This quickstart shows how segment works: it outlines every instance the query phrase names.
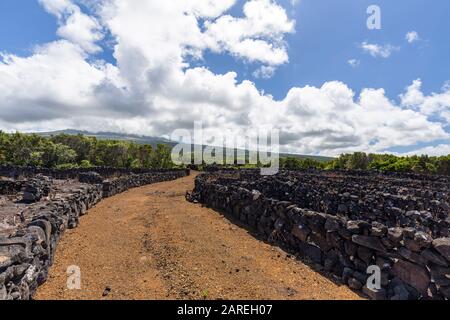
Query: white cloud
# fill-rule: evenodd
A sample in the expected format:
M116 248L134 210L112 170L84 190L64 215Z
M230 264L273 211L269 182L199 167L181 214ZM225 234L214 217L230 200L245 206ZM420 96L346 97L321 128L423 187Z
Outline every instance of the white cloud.
M0 107L1 111L1 119L11 124L19 123L23 121L37 121L69 117L78 114L103 114L106 106L102 106L99 94L103 86L110 85L114 87L120 87L120 81L117 76L117 71L114 66L102 63L91 64L86 61L87 56L79 47L66 40L60 40L35 48L33 56L24 58L11 55L3 55L3 61L0 65L0 86L2 87ZM112 110L108 109L108 113Z
M77 9L77 6L73 4L71 0L39 0L39 1L46 11L54 15L59 19L62 19L64 15L65 15L69 14Z
M411 86L409 86L404 94L399 97L401 97L402 105L407 107L414 108L418 110L423 114L429 116L436 116L442 118L448 124L450 109L450 88L446 85L443 86L441 93L433 93L427 96L423 93L421 87L423 82L419 79L416 79Z
M360 64L360 60L354 59L350 59L349 61L348 59L348 63L351 67L355 68L359 66Z
M210 49L262 64L259 75L270 74L277 66L289 61L283 38L287 32L293 32L293 22L286 18L281 7L269 0L247 1L242 19L225 14L235 1L145 1L136 6L129 0L105 0L100 2L94 19L113 36L116 42L114 48L115 66L101 61L92 62L92 57L78 39L69 37L36 48L32 55L24 58L5 53L0 60L0 128L14 130L46 130L70 128L117 131L153 135L169 135L174 129L183 128L191 129L195 120L203 120L206 134L222 133L227 129L235 129L243 138L249 130L265 127L280 128L282 149L302 153L331 155L355 151L380 152L397 145L406 146L449 138L442 123L428 120L430 100L445 102L444 96L418 94L409 88L405 94L404 104L398 105L387 98L383 89L365 89L358 96L346 84L335 81L326 83L319 87L292 88L283 99L277 100L263 93L251 81L238 82L236 72L216 74L206 68L190 66L191 57L201 59L203 52ZM46 7L51 13L65 12L68 1L48 2L53 7ZM76 27L85 25L82 21L74 19ZM207 23L203 27L200 22L206 19ZM421 90L415 82L416 90Z
M383 45L376 44L372 44L367 42L363 42L360 46L363 51L370 54L372 56L376 58L380 57L383 58L389 58L394 51L398 51L400 49L397 47L393 46L389 44Z
M68 40L75 44L79 45L82 49L89 53L95 53L101 51L101 48L95 43L101 40L104 36L102 32L102 28L95 17L84 14L79 7L69 0L38 0L48 12L54 15L58 18L59 27L57 33L60 37Z
M269 79L274 75L276 70L274 67L270 66L261 66L261 67L254 71L252 75L256 78Z
M409 156L416 155L424 155L435 156L450 155L450 144L442 144L435 146L431 146L415 150L407 153L407 155L411 155Z
M412 107L417 106L424 102L425 97L421 91L422 82L419 78L413 81L413 83L409 86L408 86L406 91L404 94L400 95L402 103L403 106Z
M410 42L410 44L420 40L419 34L415 31L411 31L407 33L405 39L406 39L409 44Z
M205 23L206 30L205 33L207 47L217 52L228 52L240 58L253 62L255 61L265 63L273 66L283 64L289 61L286 46L283 38L285 33L293 33L295 25L294 21L289 20L285 11L282 7L271 0L250 0L244 4L244 18L236 18L229 15L220 16L217 20Z

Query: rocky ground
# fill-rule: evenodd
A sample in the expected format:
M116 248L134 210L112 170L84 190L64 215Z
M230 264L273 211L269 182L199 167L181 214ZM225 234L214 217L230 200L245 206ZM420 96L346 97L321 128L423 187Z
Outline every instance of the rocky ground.
M21 226L32 220L33 216L36 212L41 213L41 208L58 199L63 199L70 196L74 190L89 186L76 180L51 180L51 190L44 193L40 190L44 188L33 188L42 181L38 179L32 179L28 181L17 181L11 180L11 182L18 185L17 189L22 191L12 192L9 194L0 194L0 236L9 237L13 235L17 230Z
M188 177L134 189L103 201L82 217L78 228L66 232L58 247L54 263L47 282L39 288L35 298L40 300L51 299L361 299L358 295L345 286L334 282L278 248L263 242L216 212L185 200L185 192L193 189L195 174ZM74 265L81 268L81 290L67 290L67 268Z

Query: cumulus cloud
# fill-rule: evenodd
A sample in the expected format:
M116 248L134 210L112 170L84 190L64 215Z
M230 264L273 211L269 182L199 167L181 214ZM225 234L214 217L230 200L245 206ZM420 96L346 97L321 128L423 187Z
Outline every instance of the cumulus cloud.
M342 152L362 151L381 152L394 146L406 146L449 138L442 122L430 120L429 115L438 112L443 116L447 97L445 93L428 96L422 93L417 82L407 89L399 105L388 99L383 89L365 89L357 95L346 84L336 81L327 82L320 87L306 86L289 90L285 98L278 100L262 92L250 80L238 81L236 72L216 74L204 67L191 67L192 58L201 61L204 51L226 52L236 57L262 65L254 76L270 76L278 65L287 63L288 59L284 35L294 31L294 22L288 19L282 7L271 0L250 0L245 3L242 17L234 17L226 13L237 1L172 0L168 1L139 1L139 6L129 0L102 0L89 18L96 21L96 27L88 30L107 30L115 40L114 52L115 64L92 60L91 48L78 38L60 35L62 39L37 47L29 57L20 57L4 53L0 60L0 127L11 130L47 130L73 127L90 130L108 130L159 136L171 134L173 130L181 128L192 129L194 121L203 121L206 136L224 132L227 128L244 137L249 130L265 127L279 129L282 150L310 154L336 155ZM61 27L70 25L68 18L78 12L71 1L41 1L46 9L62 21ZM85 21L74 18L76 28L85 28ZM96 39L87 42L96 45Z
M376 44L372 44L367 42L363 42L360 46L363 51L369 54L373 57L378 58L378 57L383 58L389 58L394 51L398 51L400 49L397 47L393 46L389 44L383 45Z
M252 62L257 61L273 66L283 64L289 61L285 43L283 39L284 34L294 32L295 23L288 18L285 9L271 0L251 0L246 2L243 9L244 17L240 18L233 17L229 15L224 15L212 22L205 23L205 36L208 48L218 52L226 51L238 57Z
M89 53L95 53L102 50L96 43L103 38L102 28L96 18L85 14L81 11L79 7L69 0L39 0L43 7L50 13L56 16L58 20L59 26L57 33L60 37L68 40L75 44L79 45L82 49Z
M414 31L411 31L406 34L405 39L406 39L409 44L410 42L410 44L420 40L420 38L418 32Z
M272 77L275 73L275 68L271 66L262 66L253 72L253 76L256 78L268 79Z
M408 87L405 93L401 95L401 101L403 106L414 108L418 110L423 114L429 116L440 117L444 123L448 124L449 120L450 108L450 89L448 85L444 85L441 93L433 93L427 96L422 91L422 81L419 79L417 79Z

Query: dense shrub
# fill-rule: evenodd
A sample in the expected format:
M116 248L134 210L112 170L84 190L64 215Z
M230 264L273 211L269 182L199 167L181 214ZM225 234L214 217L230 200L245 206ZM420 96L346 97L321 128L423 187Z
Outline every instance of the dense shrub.
M346 169L353 170L357 169L361 170L374 169L389 172L411 172L425 174L431 174L450 175L450 155L438 157L432 157L425 155L420 156L400 157L389 154L380 155L376 154L355 153L353 154L343 154L338 158L327 164L326 168L333 169Z
M173 166L170 155L170 148L165 145L158 145L155 149L150 145L142 145L127 141L105 140L99 140L94 137L89 137L81 135L70 135L64 134L48 137L44 137L34 134L28 134L18 133L10 134L0 131L0 164L18 165L25 166L39 166L51 168L88 168L94 166L103 166L123 168L172 168Z
M325 162L321 162L313 159L307 158L304 159L291 157L286 157L288 158L281 158L280 161L280 166L282 169L291 170L295 170L316 169L321 169L325 168L326 164Z

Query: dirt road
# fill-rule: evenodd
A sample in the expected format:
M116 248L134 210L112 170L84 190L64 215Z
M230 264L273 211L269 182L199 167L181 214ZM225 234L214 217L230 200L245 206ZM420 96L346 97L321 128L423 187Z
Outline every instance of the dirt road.
M38 291L36 299L269 299L359 299L357 295L344 286L339 286L277 248L256 239L245 230L234 225L215 211L187 202L184 197L187 190L192 190L195 175L178 180L151 185L135 189L105 200L89 211L87 215L81 218L81 225L76 229L67 231L58 247L54 265L51 269L49 279ZM81 290L67 290L67 268L74 265L79 266L81 273Z

